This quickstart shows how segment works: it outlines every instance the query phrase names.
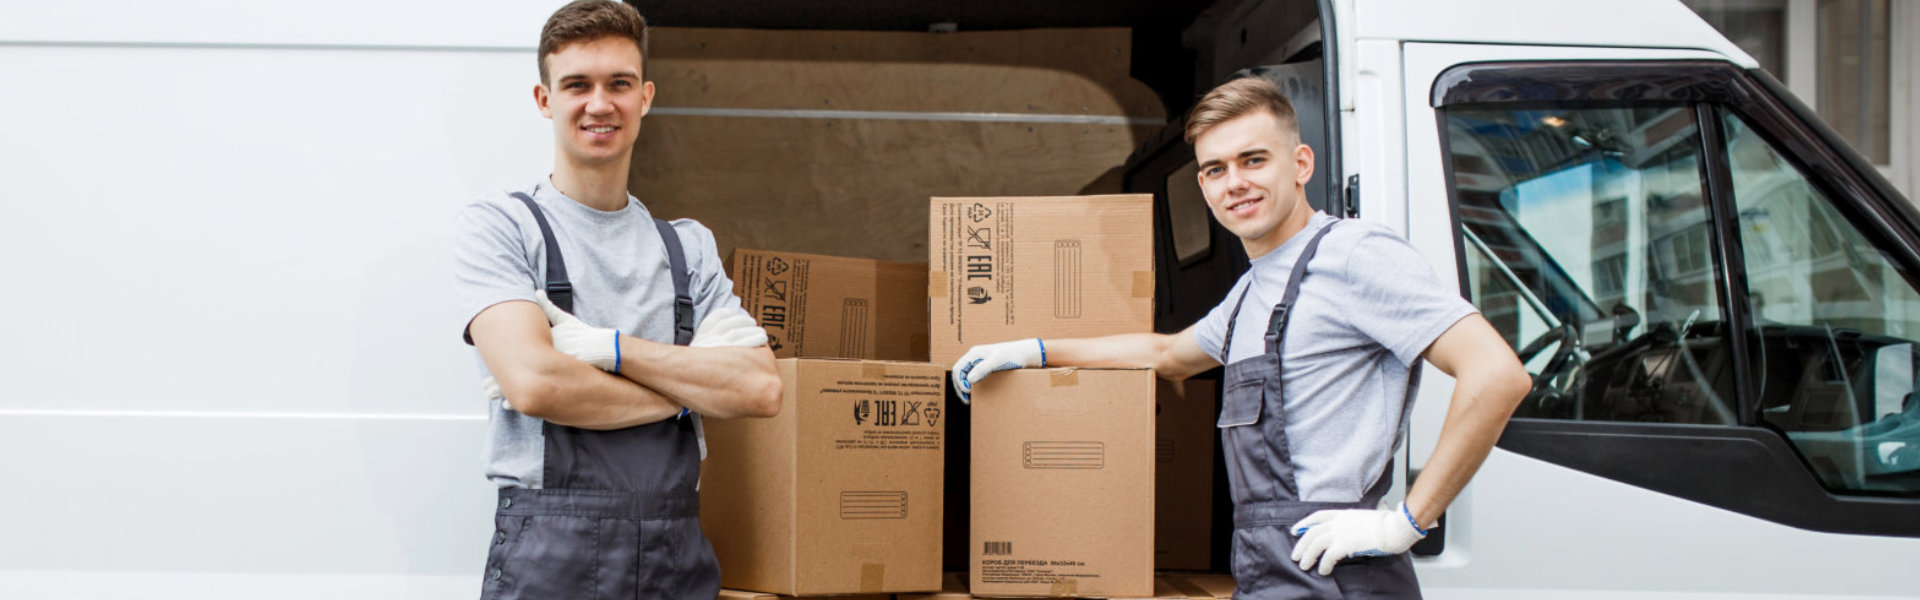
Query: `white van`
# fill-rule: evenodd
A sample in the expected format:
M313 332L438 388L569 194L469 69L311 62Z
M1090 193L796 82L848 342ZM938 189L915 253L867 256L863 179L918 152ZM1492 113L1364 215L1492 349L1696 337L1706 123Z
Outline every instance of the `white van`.
M1178 330L1205 314L1247 264L1239 244L1204 215L1177 115L1202 91L1242 71L1279 80L1300 105L1304 135L1322 160L1309 196L1315 208L1399 230L1509 338L1539 381L1491 457L1415 560L1429 598L1796 598L1915 597L1912 561L1920 555L1920 351L1920 214L1750 58L1676 1L1221 0L1211 6L1140 0L1129 2L992 2L954 7L912 2L639 5L660 25L845 30L950 22L1000 28L1133 26L1133 72L1173 115L1118 168L1126 190L1157 194L1159 329ZM528 107L536 27L561 2L445 1L243 5L108 1L0 5L0 141L7 198L0 248L16 260L0 323L0 475L0 598L475 598L494 498L480 470L485 428L471 355L453 336L466 316L448 314L448 223L466 199L515 186L550 159L550 132ZM1443 417L1450 381L1428 369L1398 478L1417 476Z

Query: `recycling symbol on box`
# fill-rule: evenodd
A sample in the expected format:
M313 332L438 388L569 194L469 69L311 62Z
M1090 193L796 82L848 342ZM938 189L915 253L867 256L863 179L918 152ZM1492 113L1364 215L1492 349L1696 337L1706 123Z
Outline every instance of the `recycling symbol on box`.
M992 211L987 207L980 203L976 203L968 208L967 214L973 222L977 223L985 220L992 215Z

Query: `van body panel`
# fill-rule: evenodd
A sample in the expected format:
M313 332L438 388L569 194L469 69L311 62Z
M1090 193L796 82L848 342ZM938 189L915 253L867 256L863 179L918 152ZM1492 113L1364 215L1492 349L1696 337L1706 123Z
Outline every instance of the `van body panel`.
M1446 42L1544 47L1565 46L1596 48L1662 48L1703 50L1746 68L1756 68L1758 63L1677 0L1618 0L1602 3L1540 2L1536 0L1479 0L1469 4L1412 0L1341 0L1346 12L1334 23L1341 35L1355 40L1382 39L1409 42Z

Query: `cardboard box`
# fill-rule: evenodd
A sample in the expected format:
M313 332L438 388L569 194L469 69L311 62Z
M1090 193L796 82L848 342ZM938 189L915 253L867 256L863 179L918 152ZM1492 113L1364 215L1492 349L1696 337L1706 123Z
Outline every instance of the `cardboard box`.
M1090 337L1152 331L1155 280L1153 270L1152 195L1114 195L1073 197L933 198L930 206L929 275L931 361L949 365L973 345L1034 337Z
M906 263L764 250L736 249L728 262L735 293L772 339L770 344L777 358L842 358L913 361L928 360L926 290L927 267L922 263Z
M1211 380L1190 379L1180 384L1157 379L1156 410L1155 484L1156 504L1155 527L1155 568L1161 570L1205 570L1211 567L1213 499L1213 466L1216 430L1217 383Z
M977 596L1122 597L1153 594L1153 493L1154 374L1145 369L1025 369L998 373L975 388L973 403L970 592Z
M895 600L969 600L974 597L966 590L966 574L950 572L943 575L941 592L898 594Z
M860 594L939 590L945 417L942 413L944 369L932 364L820 359L781 359L776 365L784 384L782 411L771 419L710 420L705 423L710 453L704 464L701 497L701 521L718 557L725 588L791 595Z

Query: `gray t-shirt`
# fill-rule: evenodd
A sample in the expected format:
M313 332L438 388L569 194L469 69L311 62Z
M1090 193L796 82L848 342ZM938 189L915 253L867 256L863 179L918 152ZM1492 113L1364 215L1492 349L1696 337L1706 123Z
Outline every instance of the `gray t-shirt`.
M1283 390L1287 418L1285 430L1302 501L1353 502L1375 481L1398 446L1410 406L1409 389L1417 380L1417 362L1428 346L1457 321L1476 312L1473 306L1441 285L1425 260L1399 236L1377 224L1354 220L1342 222L1324 238L1307 271L1282 344ZM1228 319L1243 291L1251 287L1238 318L1229 360L1237 362L1265 353L1264 334L1274 306L1281 300L1292 268L1310 237L1337 219L1316 212L1305 229L1271 252L1255 260L1222 303L1194 326L1198 346L1219 361Z
M673 343L673 287L665 248L648 210L631 195L625 208L611 212L595 210L560 194L545 176L527 191L543 210L556 237L574 290L574 314L589 325L618 329L624 334L663 343ZM542 234L532 214L521 201L502 194L471 203L459 213L455 225L455 270L458 310L469 321L491 305L514 300L534 301L534 292L544 286L546 261ZM544 457L543 421L491 404L486 476L500 487L541 488ZM693 220L682 219L671 222L681 240L692 276L690 292L695 302L695 324L717 309L743 310L721 263L711 231ZM481 373L491 376L481 361Z

